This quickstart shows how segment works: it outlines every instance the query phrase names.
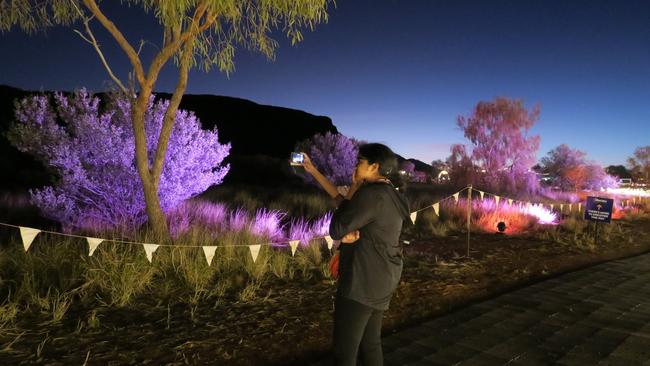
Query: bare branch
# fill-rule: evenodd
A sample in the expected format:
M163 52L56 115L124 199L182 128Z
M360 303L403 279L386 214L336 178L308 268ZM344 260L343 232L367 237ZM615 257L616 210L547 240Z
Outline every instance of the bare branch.
M127 88L123 84L120 79L116 77L108 63L88 23L95 17L86 17L84 13L78 8L73 1L73 5L83 20L84 26L88 37L86 37L79 31L75 29L74 32L78 34L80 37L93 46L106 70L111 78L117 85L123 93L127 94L128 92Z
M146 79L142 65L137 53L128 41L112 21L109 20L99 8L95 0L83 0L84 4L91 12L109 32L114 38L127 55L134 69L136 78L141 85L144 85Z

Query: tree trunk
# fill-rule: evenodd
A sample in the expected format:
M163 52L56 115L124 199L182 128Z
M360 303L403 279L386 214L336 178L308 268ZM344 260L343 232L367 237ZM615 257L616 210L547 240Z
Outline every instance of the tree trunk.
M149 98L152 93L152 88L146 87L141 90L137 98L134 102L132 108L132 119L135 142L135 153L137 169L141 180L145 201L146 210L149 224L157 237L165 239L169 237L168 229L165 217L160 204L160 200L158 194L158 186L157 181L152 174L149 165L148 153L146 143L146 133L144 123L144 116L147 106Z

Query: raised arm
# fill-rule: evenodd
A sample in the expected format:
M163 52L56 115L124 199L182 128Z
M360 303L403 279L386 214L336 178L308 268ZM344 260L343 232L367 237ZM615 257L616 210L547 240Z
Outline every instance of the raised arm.
M303 165L306 171L314 177L314 178L332 198L337 198L339 195L338 191L335 185L328 180L323 174L318 171L311 161L309 157L306 153L302 152L304 156Z

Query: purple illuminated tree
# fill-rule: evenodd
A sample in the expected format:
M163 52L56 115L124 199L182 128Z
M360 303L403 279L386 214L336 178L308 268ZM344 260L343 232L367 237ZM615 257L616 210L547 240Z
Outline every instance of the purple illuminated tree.
M535 106L529 111L520 100L499 97L492 101L479 102L468 117L459 116L456 123L464 132L465 137L469 139L473 145L471 157L474 163L481 169L481 183L491 190L509 192L533 191L537 189L536 179L531 179L530 169L536 162L536 153L539 147L540 136L528 136L529 131L539 117L539 107Z
M301 141L296 146L296 151L301 151L307 153L318 170L331 181L334 185L351 185L351 180L352 174L357 162L358 149L361 142L347 137L341 134L333 134L329 132L323 134L316 134L312 138ZM318 185L316 181L308 174L301 175L306 182L314 185Z
M98 99L82 89L67 97L59 93L54 95L54 106L46 95L28 97L16 104L16 121L8 135L11 142L20 150L34 156L55 173L57 179L54 185L31 191L32 202L49 218L59 221L67 231L77 228L96 229L120 227L134 228L147 221L142 185L136 166L134 134L131 123L131 102L126 98L115 95L109 98L106 108L100 111ZM229 153L230 144L219 144L217 130L207 131L201 129L200 122L192 112L178 110L170 136L166 162L162 171L158 193L163 212L168 212L181 202L205 190L212 185L220 184L230 167L221 163ZM146 141L150 164L154 157L155 148L169 103L166 99L154 102L151 96L145 114Z

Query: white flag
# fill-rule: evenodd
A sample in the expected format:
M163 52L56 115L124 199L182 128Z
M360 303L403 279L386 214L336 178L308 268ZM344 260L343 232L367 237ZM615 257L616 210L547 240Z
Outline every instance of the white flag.
M330 237L332 236L325 236L325 241L326 239L328 249L330 250L332 249L334 240Z
M209 266L210 266L216 251L217 246L202 246L202 248Z
M89 249L89 256L92 256L94 252L97 248L103 241L103 239L90 237L86 237L88 243Z
M513 201L512 199L508 199L508 204L511 205L512 205Z
M581 203L578 203L578 211L581 211Z
M23 241L24 249L27 252L33 241L37 235L41 232L40 230L26 227L19 227L22 240Z
M573 211L572 210L572 204L569 204L569 212Z
M258 256L261 246L260 244L256 245L250 245L249 247L253 260L253 262L255 262Z
M328 249L331 250L333 246L333 242L334 242L331 236L325 236L324 239L326 240Z
M484 192L483 191L479 191L480 197L482 201L484 198Z
M297 249L298 245L300 241L301 240L293 240L295 241L290 241L289 244L291 248L292 256L294 256Z
M417 211L410 214L410 218L413 224L415 223L417 216L417 212Z
M439 216L439 206L440 204L438 203L436 203L432 205L433 208L436 215Z
M564 204L560 204L560 212L564 212L563 211Z
M495 202L498 207L500 200L500 196L495 196Z
M553 210L554 208L554 204L550 204L550 209Z
M459 197L459 191L457 194L456 192L453 196L455 200L456 203L458 203Z
M152 256L154 252L158 249L159 245L157 244L143 244L143 246L145 250L147 258L151 264L152 261Z

